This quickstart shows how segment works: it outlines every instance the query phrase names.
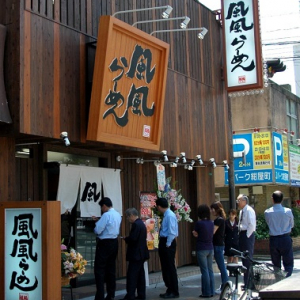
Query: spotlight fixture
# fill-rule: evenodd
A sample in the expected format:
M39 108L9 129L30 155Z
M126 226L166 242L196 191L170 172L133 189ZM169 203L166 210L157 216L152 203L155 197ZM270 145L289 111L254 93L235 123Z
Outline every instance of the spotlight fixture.
M187 161L186 162L185 152L181 152L180 154L180 158L181 158L183 163L185 164Z
M177 167L177 163L176 162L172 162L170 165L170 167L175 168Z
M173 9L172 7L168 5L166 9L162 14L162 18L167 19L165 18L169 18L169 16L171 13Z
M68 133L66 132L62 132L61 131L60 136L63 140L65 144L65 146L70 146L70 142L68 138Z
M121 160L121 156L117 156L116 159L116 161L120 162Z
M213 168L216 168L217 166L215 162L215 159L214 158L210 158L209 160L212 165Z
M169 18L163 19L148 20L142 21L138 21L132 24L132 26L136 26L138 24L152 23L161 22L176 20L183 20L180 24L180 28L186 28L189 22L190 22L190 18L186 16L184 16L182 17Z
M144 164L144 159L142 158L137 158L136 161L137 164Z
M153 10L164 9L165 7L165 11L164 11L161 16L165 19L168 18L171 13L173 9L170 5L165 6L156 7L146 8L138 9L122 11L115 12L112 16L114 17L119 14L123 13L127 13L143 11Z
M176 163L178 163L180 158L177 156L176 157L174 161L174 163L178 164Z
M199 32L197 36L198 36L199 39L204 39L204 38L208 31L207 29L203 27L201 31L202 32Z
M196 157L200 165L203 165L204 164L202 159L201 156L202 155L196 155Z
M161 30L154 31L150 33L150 35L157 34L155 33L172 32L189 31L201 30L200 31L197 36L198 36L199 39L204 39L204 38L208 31L205 27L202 27L198 28L187 28L177 29Z
M180 24L180 28L183 28L181 29L186 28L190 21L190 18L187 16L185 16L185 18Z
M168 151L165 150L161 151L161 152L163 156L163 160L164 162L168 162L167 152Z
M227 170L229 170L230 167L229 166L227 160L224 160L223 163L224 168Z

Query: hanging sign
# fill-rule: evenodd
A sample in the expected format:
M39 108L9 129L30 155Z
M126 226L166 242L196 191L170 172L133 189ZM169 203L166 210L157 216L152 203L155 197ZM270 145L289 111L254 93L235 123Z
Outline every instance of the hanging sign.
M222 14L224 39L226 87L229 92L258 88L263 88L262 67L262 61L261 46L258 11L258 0L246 0L240 1L222 0Z

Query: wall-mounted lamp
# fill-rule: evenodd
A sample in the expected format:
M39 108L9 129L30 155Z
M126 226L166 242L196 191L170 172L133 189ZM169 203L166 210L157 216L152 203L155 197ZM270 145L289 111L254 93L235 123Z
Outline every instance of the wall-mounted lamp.
M156 7L146 8L138 9L122 11L115 12L112 16L114 17L119 14L126 13L137 12L141 11L156 10L161 9L165 9L161 16L165 19L168 18L171 13L173 9L170 5L165 6Z
M224 160L223 163L224 168L227 170L229 170L230 167L229 166L227 160Z
M216 168L217 166L215 162L215 159L214 158L210 158L209 160L213 168Z
M196 158L201 166L202 165L204 164L202 159L201 156L202 155L196 155Z
M257 133L261 130L258 128L254 128L253 131L255 133Z
M63 140L65 144L65 146L70 146L70 142L68 138L68 133L66 132L62 132L61 131L60 136Z
M193 31L197 30L197 31L201 30L200 31L197 36L198 36L199 39L204 39L204 38L208 31L205 27L200 27L202 28L193 28L177 29L161 30L154 31L150 33L150 35L157 34L155 33L171 32L188 31Z
M186 28L189 22L190 22L190 18L186 16L182 16L184 17L179 17L163 19L149 20L142 21L138 21L132 24L132 26L136 26L138 24L152 23L157 22L162 22L176 20L183 20L180 24L180 28Z
M168 151L165 150L161 151L161 152L163 156L163 160L164 162L168 162L167 152Z
M185 152L181 152L180 154L180 158L181 158L183 163L185 164L187 161L186 162Z
M137 158L136 161L137 164L144 164L144 159L142 158Z

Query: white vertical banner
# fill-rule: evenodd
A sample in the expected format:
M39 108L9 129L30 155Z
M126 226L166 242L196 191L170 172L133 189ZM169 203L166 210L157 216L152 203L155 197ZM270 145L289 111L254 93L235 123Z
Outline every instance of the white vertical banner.
M104 196L110 198L113 204L114 209L119 212L122 217L122 198L121 183L120 174L121 170L117 169L114 169L100 168L102 171L102 182L103 186Z
M103 168L85 167L81 167L81 173L80 196L80 211L81 217L93 217L91 216L100 217L101 215L101 209L99 203L102 197L101 192L102 180L103 172Z
M166 183L165 168L162 164L157 164L156 166L157 178L157 182L158 190L159 190L163 191Z
M56 200L61 201L61 214L64 214L66 211L71 212L77 201L78 193L80 178L81 166L65 165L60 165L60 171L58 189L57 196Z

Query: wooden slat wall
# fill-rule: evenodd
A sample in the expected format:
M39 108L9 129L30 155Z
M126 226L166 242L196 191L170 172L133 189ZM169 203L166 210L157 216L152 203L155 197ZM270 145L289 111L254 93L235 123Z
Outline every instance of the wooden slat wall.
M228 130L227 105L221 73L222 58L219 25L215 19L215 15L200 5L192 1L135 1L123 1L119 0L111 1L68 1L64 0L56 1L53 7L49 8L49 2L34 0L26 3L24 14L25 18L23 35L29 37L30 42L25 40L25 46L23 51L24 61L24 89L22 90L24 102L21 102L20 131L26 133L57 138L61 130L68 131L73 141L84 141L87 126L83 111L89 99L82 100L85 94L85 84L77 84L83 80L79 75L85 73L85 66L84 61L86 54L84 43L91 41L97 36L99 17L104 14L111 14L115 11L135 9L169 4L173 6L173 11L170 17L187 15L191 17L190 27L205 27L209 30L204 40L198 40L196 31L157 34L157 37L170 43L169 69L165 107L164 129L161 146L176 155L185 150L188 157L207 152L206 160L212 155L219 162L228 157ZM161 11L154 10L142 12L121 14L116 17L130 24L138 20L160 18ZM154 30L178 28L179 21L150 23L137 26L149 33ZM191 144L190 150L182 149L182 145ZM59 21L61 25L54 23L53 18ZM52 113L57 109L58 113ZM179 129L174 132L173 128Z
M121 178L123 193L124 211L131 207L140 208L139 199L139 191L155 191L155 184L156 172L152 163L146 163L142 165L136 164L135 160L124 160L119 163L115 161L115 156L112 156L111 167L121 168ZM176 189L181 189L182 194L191 207L193 220L197 220L196 210L198 205L196 196L197 191L196 174L193 172L189 172L178 169L166 168L166 177L172 176L172 183L176 183ZM191 234L194 225L193 223L181 222L179 226L178 249L176 258L178 266L186 265L193 263L192 253L195 249L195 241ZM126 268L125 257L126 249L125 244L120 244L120 249L118 259L119 272L118 276L126 276ZM160 265L158 253L157 251L151 251L148 263L149 272L160 270ZM121 234L125 235L129 233L130 227L129 223L124 217L121 227Z

